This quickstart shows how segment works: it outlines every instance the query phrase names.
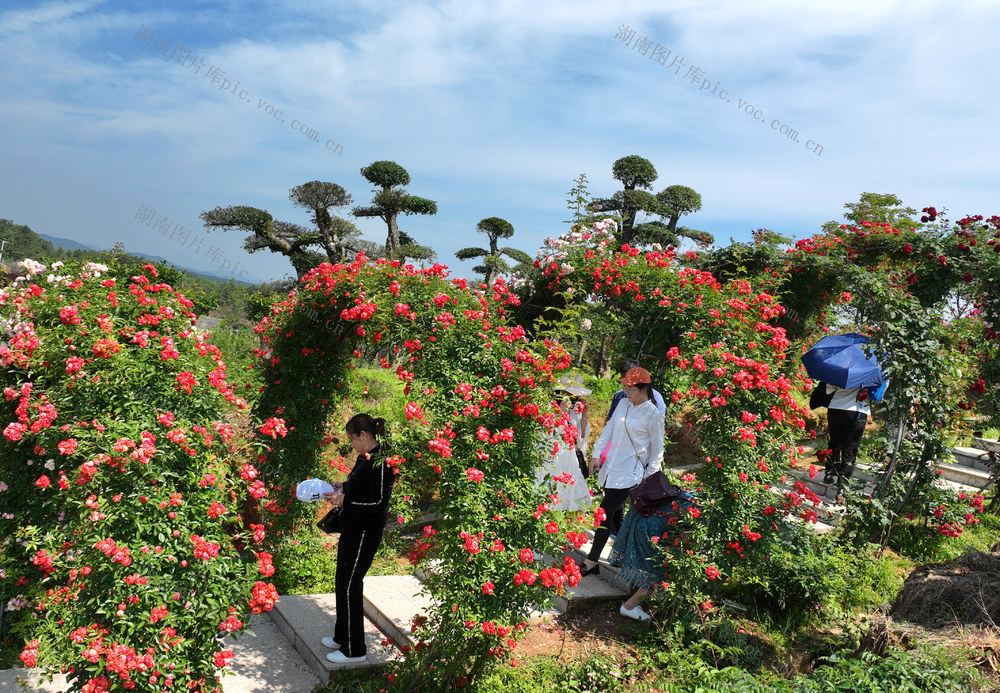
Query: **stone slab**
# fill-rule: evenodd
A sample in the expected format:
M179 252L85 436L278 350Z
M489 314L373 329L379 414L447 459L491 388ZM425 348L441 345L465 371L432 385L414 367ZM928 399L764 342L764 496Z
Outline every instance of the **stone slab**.
M222 677L222 686L224 693L309 693L323 681L283 635L273 620L265 614L252 616L246 629L235 642L228 640L223 643L225 649L233 649L234 657L231 674Z
M982 451L1000 453L1000 440L995 439L981 438L977 437L973 439L974 447Z
M971 447L957 447L950 450L955 459L956 464L967 466L982 470L989 471L989 454L982 449Z
M564 594L554 596L554 602L556 609L563 613L571 613L585 608L589 605L598 602L624 600L631 594L631 590L612 584L598 575L588 575L580 580L576 587L566 589Z
M330 650L321 644L321 638L333 635L336 617L335 594L315 594L311 595L287 595L280 598L270 613L271 618L284 636L325 685L333 672L342 668L370 668L383 665L396 655L397 651L386 641L386 637L369 619L365 618L365 637L367 649L367 656L364 662L338 665L328 661L325 656ZM370 578L366 578L365 583L367 591Z
M32 669L24 668L0 670L0 693L22 693L29 691L40 693L60 693L66 690L68 686L64 675L57 676L51 683L41 683L39 674Z
M947 480L973 487L978 491L987 489L990 485L990 474L988 471L958 464L942 463L938 462L933 465L935 469L940 472L940 476Z
M413 617L418 614L429 615L434 603L432 599L423 589L423 585L417 577L410 575L402 576L374 576L365 579L365 610L367 617L399 647L414 643L410 631Z

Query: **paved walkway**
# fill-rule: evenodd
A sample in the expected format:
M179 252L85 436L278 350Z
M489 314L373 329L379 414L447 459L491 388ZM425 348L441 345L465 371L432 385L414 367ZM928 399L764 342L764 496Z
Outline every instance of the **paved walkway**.
M295 650L267 615L255 615L250 619L249 626L240 639L228 646L234 651L233 674L225 676L222 682L224 693L311 693L320 683L320 679ZM0 670L0 693L22 693L26 690L41 693L58 693L66 690L65 677L59 677L50 684L40 684L38 675L27 669ZM22 687L18 682L18 678L27 679L27 688Z

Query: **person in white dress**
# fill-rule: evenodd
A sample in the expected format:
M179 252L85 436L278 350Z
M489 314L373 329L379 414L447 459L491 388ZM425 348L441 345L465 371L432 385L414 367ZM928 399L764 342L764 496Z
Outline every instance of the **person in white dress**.
M592 505L592 496L580 466L577 451L582 441L584 452L586 448L590 425L586 418L586 409L574 404L569 397L563 397L559 402L560 409L567 414L571 424L579 430L575 444L567 444L558 428L546 441L547 447L543 463L536 471L536 479L539 484L558 494L559 501L554 507L559 510L580 510ZM561 381L562 389L571 395L579 396L590 393L578 379L563 378ZM556 442L559 448L556 454L552 456L552 450ZM581 424L584 428L586 433L579 433ZM562 480L556 481L556 476Z

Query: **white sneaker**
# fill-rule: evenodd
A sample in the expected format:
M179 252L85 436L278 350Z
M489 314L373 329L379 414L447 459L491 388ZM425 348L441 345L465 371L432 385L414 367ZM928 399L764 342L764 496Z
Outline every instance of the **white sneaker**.
M642 622L650 620L651 616L643 610L641 606L637 606L631 609L626 609L624 603L620 608L620 614L630 619Z
M333 663L338 664L360 663L365 662L367 658L365 655L353 657L349 657L339 650L332 651L326 655L327 660Z
M323 637L321 641L322 645L332 650L340 650L340 644L335 641L332 637Z

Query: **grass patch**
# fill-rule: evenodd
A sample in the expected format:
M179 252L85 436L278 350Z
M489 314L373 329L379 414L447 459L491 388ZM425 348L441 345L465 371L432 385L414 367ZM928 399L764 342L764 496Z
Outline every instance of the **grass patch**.
M964 528L964 532L957 537L947 537L918 521L898 521L894 527L889 539L889 546L899 553L919 563L936 562L944 562L955 559L972 549L988 551L1000 535L1000 516L983 513L979 515L980 522Z

